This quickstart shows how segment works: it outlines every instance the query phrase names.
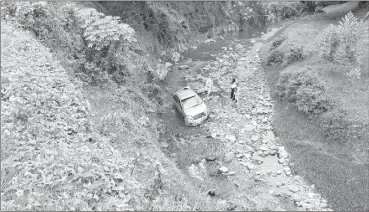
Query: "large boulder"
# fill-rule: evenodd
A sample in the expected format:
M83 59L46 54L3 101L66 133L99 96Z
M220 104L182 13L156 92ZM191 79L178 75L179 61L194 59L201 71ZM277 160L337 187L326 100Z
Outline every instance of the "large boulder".
M172 55L172 58L171 58L174 63L175 63L179 62L181 54L180 56L180 53L176 52L175 51Z

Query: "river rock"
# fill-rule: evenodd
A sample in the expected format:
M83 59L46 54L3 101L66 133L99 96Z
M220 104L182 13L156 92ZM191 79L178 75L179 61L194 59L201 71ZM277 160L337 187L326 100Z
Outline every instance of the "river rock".
M314 198L315 194L313 193L309 193L307 194L309 198Z
M319 204L321 208L326 208L327 207L327 203L326 202L322 202Z
M225 138L226 139L232 142L235 142L236 141L236 137L233 135L226 135Z
M259 136L255 135L254 134L251 138L251 140L255 142L256 141L259 139Z
M276 191L275 190L274 195L278 197L281 196L281 192L280 191Z
M275 135L274 135L273 131L267 131L265 135L263 136L263 140L265 140L270 141L275 139Z
M192 164L188 169L188 171L191 177L192 177L199 180L204 181L204 177L206 170L204 166L198 166L194 164Z
M208 161L215 161L216 159L216 157L214 156L207 156L206 159Z
M228 172L228 168L224 166L223 166L219 168L218 167L218 171L221 173L227 173Z
M247 153L245 155L244 153L244 157L247 159L250 159L251 158L251 154Z
M282 164L286 161L282 158L278 160L278 163Z
M264 162L264 158L258 155L254 155L253 158L253 159L259 163L260 164Z
M235 154L232 152L228 152L226 155L225 153L224 162L228 163L232 161L235 157Z
M291 185L287 186L287 189L292 192L295 193L299 191L300 189L299 190L298 186L294 185Z
M253 131L255 127L252 125L245 125L243 129L245 130L243 131L249 132Z
M211 136L214 140L217 136L217 133L211 133Z
M243 147L243 151L246 153L250 153L254 152L254 148L248 145L246 145Z
M279 151L278 154L278 158L282 159L283 158L284 159L288 157L289 155L284 149L283 151Z
M179 68L181 70L188 69L190 67L187 65L180 65Z
M172 59L174 63L177 63L180 59L180 55L181 57L180 53L176 52L175 51L172 55Z
M172 66L172 63L166 62L165 65L166 68L168 68Z
M229 175L231 175L231 176L236 174L235 171L231 171L230 170Z
M261 146L258 148L262 151L268 151L268 148L265 146Z
M268 151L268 154L274 156L276 153L276 151L271 149Z
M300 202L302 199L302 197L296 194L294 194L293 193L292 198L295 202Z
M164 141L165 142L161 142L161 147L164 148L168 148L169 146L169 144L168 143Z
M255 169L255 165L251 163L246 163L246 166L248 170L254 170Z

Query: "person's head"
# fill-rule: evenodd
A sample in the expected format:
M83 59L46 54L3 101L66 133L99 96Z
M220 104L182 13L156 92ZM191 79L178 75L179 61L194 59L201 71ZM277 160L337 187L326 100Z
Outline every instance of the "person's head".
M233 78L232 83L236 83L237 82L236 78Z

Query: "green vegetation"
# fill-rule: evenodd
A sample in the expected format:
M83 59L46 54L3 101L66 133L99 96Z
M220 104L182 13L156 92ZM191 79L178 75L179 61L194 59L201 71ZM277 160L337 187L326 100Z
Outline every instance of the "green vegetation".
M367 74L368 66L367 60L368 56L368 22L364 22L359 18L365 15L365 11L358 9L354 14L348 13L340 22L332 20L328 17L317 20L312 17L297 22L286 28L282 29L282 33L263 46L260 52L262 63L266 70L270 85L271 92L274 92L276 101L276 117L274 123L277 132L295 162L295 171L313 184L332 204L332 208L338 210L366 210L368 179L369 174L367 168L368 159L367 154L369 135L369 116L367 108L369 104L368 91L369 79ZM285 55L291 51L283 46L301 46L303 50L302 54L298 52L293 63L289 63ZM298 55L306 55L302 57Z
M324 113L332 108L332 104L326 96L325 93L326 88L322 82L318 75L318 71L307 68L305 69L297 69L297 70L289 68L280 73L280 78L278 83L276 87L280 98L285 99L290 102L296 105L299 110L307 114L312 115L316 115Z
M199 185L167 158L159 147L158 142L161 129L156 112L163 105L162 91L156 82L164 76L156 65L165 62L173 62L173 53L184 51L199 34L214 37L239 30L236 22L229 16L230 2L124 2L77 3L39 2L1 2L1 47L2 51L1 96L2 105L1 116L1 180L2 210L216 210L225 210L230 207L226 202L208 197L199 199L206 194L206 186ZM201 146L182 146L188 150L179 155L184 167L194 150Z
M2 210L189 210L197 203L199 194L203 192L170 161L163 154L157 144L159 127L155 113L162 102L158 86L149 82L155 82L155 74L143 59L136 43L133 29L119 21L117 17L106 16L93 9L78 4L23 2L2 6L1 47L2 51L1 98L2 103L1 118L1 180Z

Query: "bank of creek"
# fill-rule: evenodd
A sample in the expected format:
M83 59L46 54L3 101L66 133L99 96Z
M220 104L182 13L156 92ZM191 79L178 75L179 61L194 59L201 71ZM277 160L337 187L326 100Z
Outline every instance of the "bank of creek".
M165 100L166 104L162 109L160 116L166 129L161 133L161 146L163 151L174 160L182 171L192 177L193 181L199 185L199 189L212 198L216 198L229 204L229 210L245 210L249 209L262 210L268 209L279 210L329 210L327 201L314 191L314 185L309 185L291 169L294 164L289 162L289 155L273 132L272 120L273 116L273 102L270 97L265 76L258 55L258 50L265 40L282 27L277 25L270 27L256 28L246 32L241 32L236 36L231 36L219 41L200 44L196 49L190 49L185 55L185 59L174 65L161 85L166 91ZM171 94L182 87L188 85L195 90L200 90L204 87L207 76L214 80L214 88L210 98L204 100L210 110L210 117L203 125L196 127L188 127L184 125L183 119L173 106ZM230 84L233 77L239 79L240 96L237 104L230 100ZM242 207L248 204L248 208Z

